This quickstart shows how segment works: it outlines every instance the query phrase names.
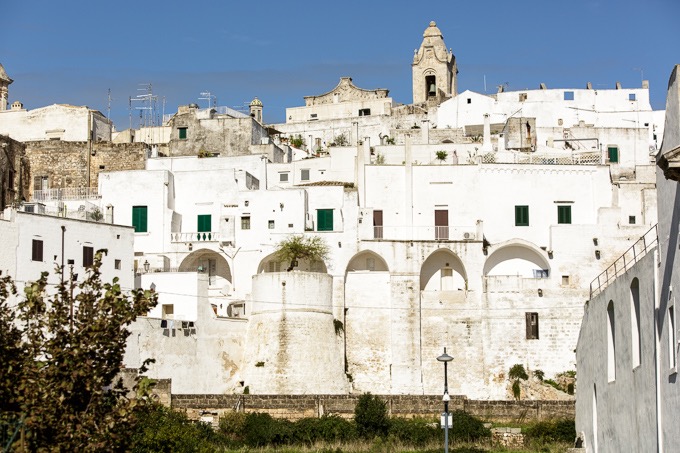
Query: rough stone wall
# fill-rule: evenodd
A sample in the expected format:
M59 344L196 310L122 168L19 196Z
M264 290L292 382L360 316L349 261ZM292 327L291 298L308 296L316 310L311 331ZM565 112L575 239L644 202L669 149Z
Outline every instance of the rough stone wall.
M109 142L91 143L92 150L91 154L88 142L68 142L57 140L48 141L26 142L26 155L31 166L30 191L36 190L33 186L33 177L38 176L47 176L49 188L63 188L88 187L88 154L90 166L90 180L89 187L98 187L98 174L103 172L144 169L147 155L147 145L142 143L126 144L116 144Z
M25 145L6 136L0 135L0 211L11 204L16 200L28 199L28 188L30 171L30 167L28 161L25 156Z
M172 394L171 406L176 409L185 409L190 416L197 416L202 412L222 413L231 411L254 412L266 412L277 418L295 420L306 417L317 417L331 414L350 419L354 417L354 409L360 396L355 395L208 395ZM546 420L561 418L573 418L575 414L574 401L477 401L454 395L449 403L449 411L461 410L484 420L498 422L512 422ZM437 418L443 410L443 404L440 395L379 395L387 404L388 413L392 416L405 417L426 417Z

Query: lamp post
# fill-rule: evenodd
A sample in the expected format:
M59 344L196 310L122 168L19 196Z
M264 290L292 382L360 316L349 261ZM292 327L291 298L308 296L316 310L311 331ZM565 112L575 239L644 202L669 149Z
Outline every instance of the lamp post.
M147 259L146 261L145 259L145 263L144 261L143 266L145 273L148 273L150 268L150 264Z
M442 400L444 403L444 412L443 416L445 437L444 452L448 453L448 439L449 419L448 406L450 398L448 393L447 370L447 366L448 362L452 361L453 357L449 356L446 352L446 348L444 348L444 353L436 358L437 360L444 363L444 392Z

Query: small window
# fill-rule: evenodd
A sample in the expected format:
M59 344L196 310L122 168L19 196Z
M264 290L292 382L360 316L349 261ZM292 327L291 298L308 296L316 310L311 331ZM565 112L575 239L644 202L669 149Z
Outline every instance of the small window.
M634 225L632 224L636 224L636 216L629 216L629 224Z
M134 228L136 233L147 232L147 217L148 211L147 206L132 206L132 225Z
M288 228L293 228L294 226L294 224L290 223L288 224Z
M310 170L308 169L302 169L301 172L300 179L303 181L309 181L310 177Z
M187 127L181 127L179 128L178 129L178 138L181 140L186 140L187 138Z
M515 206L515 226L529 226L529 207L525 205Z
M567 205L563 205L561 206L557 206L558 214L558 224L571 224L571 206Z
M570 281L570 279L569 275L562 275L561 281L562 279L562 285L564 286L568 286Z
M574 100L574 92L572 91L565 91L564 94L564 100L568 100L569 101Z
M472 100L471 98L467 98L467 104L471 104Z
M617 146L608 146L607 151L608 149L608 159L610 163L618 163L619 161L619 151Z
M34 179L34 190L45 190L49 189L49 180L48 176L35 176Z
M43 241L41 240L33 239L32 242L32 261L43 261Z
M289 174L286 172L282 173L279 173L280 182L288 182L289 178Z
M268 272L280 272L281 270L281 263L277 261L269 261L268 266Z
M533 273L534 278L548 278L549 276L549 269L535 269L534 268Z
M241 229L244 230L249 230L250 228L251 219L250 216L242 216L241 219Z
M668 352L669 354L669 367L675 371L677 364L676 350L677 346L676 341L676 329L675 331L676 324L674 306L670 306L668 309L668 326L669 332L668 336L669 342L668 346L669 348Z
M310 114L310 120L314 120L318 118L318 115L314 113L315 114Z
M269 220L268 223L268 229L275 229L275 221L273 220Z
M333 209L317 209L317 231L333 231Z
M522 102L527 100L527 93L519 93L519 101Z
M116 270L120 270L121 268L121 260L119 259L115 259L114 262L114 267Z
M94 263L94 251L93 247L89 246L83 246L83 267L89 267L93 265Z
M538 313L534 312L525 312L526 330L526 339L539 339L539 322Z
M358 114L360 115L358 116L370 116L371 114L371 113L370 109L366 108L364 109L360 109Z
M212 231L211 226L211 215L209 214L205 214L203 215L198 215L197 220L197 232L210 232Z
M173 319L174 317L174 304L163 304L162 307L162 318L165 319Z
M631 93L628 95L629 101L636 101L636 95L635 93Z

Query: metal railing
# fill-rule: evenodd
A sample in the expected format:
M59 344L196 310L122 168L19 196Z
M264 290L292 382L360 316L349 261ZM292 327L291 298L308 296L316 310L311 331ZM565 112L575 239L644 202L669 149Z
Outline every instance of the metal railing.
M622 275L658 244L658 238L657 225L655 225L647 232L608 267L590 283L590 301L618 277Z
M82 187L78 188L60 188L41 190L33 190L32 201L45 201L60 200L67 201L72 200L95 199L100 199L101 197L97 188Z
M171 242L214 242L219 241L220 237L218 232L172 232L171 235Z

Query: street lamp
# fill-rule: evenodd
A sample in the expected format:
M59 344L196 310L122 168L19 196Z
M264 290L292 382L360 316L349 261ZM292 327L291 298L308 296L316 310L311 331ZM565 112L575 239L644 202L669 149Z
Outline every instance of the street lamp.
M452 361L453 357L449 356L446 352L446 348L444 348L444 353L436 358L437 360L444 363L444 392L442 400L444 403L444 410L443 419L444 425L445 439L444 452L448 453L448 439L449 419L449 415L448 406L450 398L448 391L447 372L447 366L448 362Z
M146 261L145 259L145 263L144 261L143 266L145 273L148 273L150 268L150 264L147 259Z

